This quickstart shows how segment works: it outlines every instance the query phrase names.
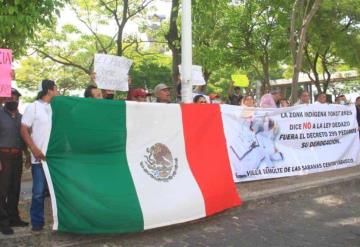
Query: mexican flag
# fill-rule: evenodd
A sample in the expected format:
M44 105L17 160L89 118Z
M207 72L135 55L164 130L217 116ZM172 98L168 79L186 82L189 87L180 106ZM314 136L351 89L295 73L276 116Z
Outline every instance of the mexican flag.
M157 104L63 97L56 97L51 104L53 113L52 129L47 149L47 161L44 166L51 196L54 222L53 230L80 233L117 233L134 232L189 221L208 216L232 207L238 206L241 202L232 178L231 169L226 146L219 105L199 105Z

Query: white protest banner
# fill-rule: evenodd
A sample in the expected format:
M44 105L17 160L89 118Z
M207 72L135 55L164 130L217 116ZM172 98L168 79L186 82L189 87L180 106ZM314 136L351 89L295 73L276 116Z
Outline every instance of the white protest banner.
M129 90L128 85L128 73L130 69L132 64L132 60L122 57L110 55L102 54L95 54L94 63L94 70L96 74L96 83L100 89L105 89L112 90L127 91Z
M234 181L238 182L281 177L307 174L312 173L326 171L360 165L360 145L355 106L347 106L327 104L317 104L315 105L302 105L294 107L275 109L245 108L225 105L221 106L224 129L230 161L232 166Z
M0 97L11 97L11 85L12 75L11 71L12 57L12 50L8 49L1 49L0 47Z
M198 65L192 65L192 85L205 85L206 83L206 82L203 75L202 67ZM181 65L179 65L180 77L181 75Z

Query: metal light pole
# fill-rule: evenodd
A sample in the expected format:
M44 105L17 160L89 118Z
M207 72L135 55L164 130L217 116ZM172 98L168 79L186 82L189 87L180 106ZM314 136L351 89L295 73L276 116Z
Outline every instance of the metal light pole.
M182 103L192 103L192 31L191 8L191 0L182 0L182 24L181 31L182 29L181 42L181 66L182 74L181 72L182 78L182 89L181 93L182 97Z

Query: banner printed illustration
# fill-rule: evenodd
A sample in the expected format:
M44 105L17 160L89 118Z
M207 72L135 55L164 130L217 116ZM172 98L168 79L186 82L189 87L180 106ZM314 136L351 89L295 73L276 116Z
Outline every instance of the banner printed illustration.
M356 111L354 106L327 105L309 105L279 109L269 109L247 108L228 106L222 106L223 123L227 141L228 151L233 171L233 179L237 182L305 174L349 167L360 163L360 148L356 117Z

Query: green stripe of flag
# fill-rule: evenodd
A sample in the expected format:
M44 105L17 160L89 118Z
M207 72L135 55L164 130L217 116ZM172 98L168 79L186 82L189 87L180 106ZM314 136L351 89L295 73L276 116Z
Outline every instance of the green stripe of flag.
M83 99L73 98L56 97L52 103L53 115L53 125L47 153L47 158L49 169L54 186L58 214L58 230L64 231L94 233L130 232L143 230L143 217L133 181L129 169L126 156L126 115L125 102L89 99L84 99L88 101L85 105ZM79 104L80 99L83 103Z

